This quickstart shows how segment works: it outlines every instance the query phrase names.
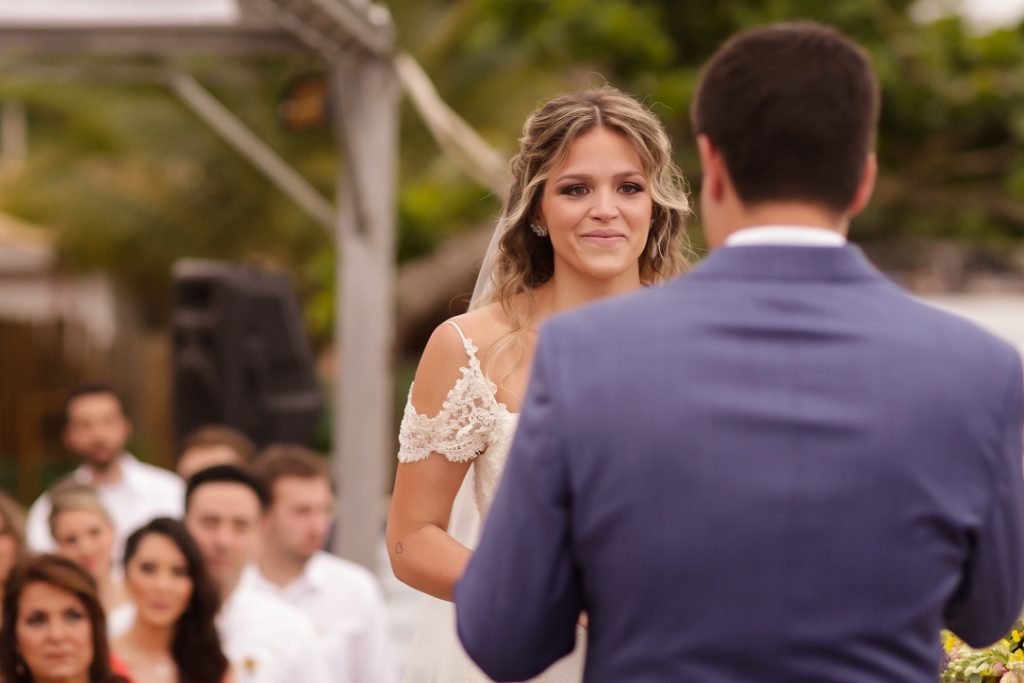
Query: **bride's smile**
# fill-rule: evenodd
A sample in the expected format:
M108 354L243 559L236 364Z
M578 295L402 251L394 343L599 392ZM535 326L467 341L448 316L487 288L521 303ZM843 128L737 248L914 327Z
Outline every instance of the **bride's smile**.
M626 278L633 286L638 278L637 262L647 242L653 210L653 204L639 154L623 134L605 127L596 127L573 142L564 161L553 169L543 191L538 219L549 230L556 271L604 280Z

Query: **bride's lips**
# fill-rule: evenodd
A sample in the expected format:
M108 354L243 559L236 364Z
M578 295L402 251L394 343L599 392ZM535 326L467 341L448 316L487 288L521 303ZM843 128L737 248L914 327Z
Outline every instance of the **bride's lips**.
M614 243L621 240L625 240L626 236L622 233L611 230L597 230L582 234L581 239L599 244L607 244Z

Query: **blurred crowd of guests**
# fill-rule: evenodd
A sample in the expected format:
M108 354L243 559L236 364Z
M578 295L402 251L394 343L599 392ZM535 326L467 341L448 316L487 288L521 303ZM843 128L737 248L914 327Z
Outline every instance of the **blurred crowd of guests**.
M0 630L0 682L17 683L57 680L96 683L325 683L391 683L397 680L381 586L369 570L325 552L333 517L334 495L325 459L299 445L273 445L260 452L241 432L222 426L206 426L185 439L175 473L141 462L125 450L132 428L123 401L110 386L91 385L74 390L66 402L63 439L67 449L82 460L79 467L40 496L25 515L14 500L0 491L0 578L3 588Z

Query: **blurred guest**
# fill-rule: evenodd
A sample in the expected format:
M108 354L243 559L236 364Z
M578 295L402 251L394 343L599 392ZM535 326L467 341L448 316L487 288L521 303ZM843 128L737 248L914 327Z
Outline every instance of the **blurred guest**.
M185 482L198 471L214 465L227 464L247 468L252 465L256 452L256 448L252 441L243 433L230 427L219 425L207 425L192 432L185 438L176 466L177 473Z
M268 494L254 474L232 465L218 465L198 471L188 480L185 497L185 523L198 545L207 569L219 591L222 603L217 625L224 649L237 679L246 683L322 683L328 680L326 660L312 624L306 616L283 601L269 596L252 587L252 579L242 580L247 564L254 559L259 545L261 517L268 503Z
M125 679L113 672L106 633L105 617L92 577L79 566L67 559L56 555L42 555L29 558L14 568L6 583L2 609L3 625L0 629L0 678L7 683L39 683L59 681L63 683L126 683Z
M222 650L214 619L219 608L217 589L207 574L197 545L182 523L169 518L156 518L131 534L125 542L124 572L125 582L135 607L131 625L113 644L117 656L136 681L150 683L223 683L228 672L228 661Z
M25 556L24 530L24 513L18 503L5 493L0 490L0 599L2 599L2 586L15 564Z
M131 434L131 425L121 398L113 388L102 384L82 385L71 393L65 403L65 424L62 436L67 450L82 459L84 463L69 476L77 482L94 487L113 520L116 532L115 549L118 554L128 533L156 516L181 517L183 488L180 478L168 471L139 461L124 449ZM30 507L27 524L27 539L29 547L36 551L52 551L55 547L47 523L50 506L49 496L44 494Z
M294 605L313 621L328 657L331 679L337 683L384 683L397 680L397 671L389 645L386 609L381 589L375 577L363 567L322 551L333 518L334 498L325 460L306 448L293 445L274 445L265 450L257 460L256 472L270 496L270 504L264 516L263 543L253 577L253 585Z
M115 533L114 524L108 512L94 489L69 480L56 485L49 493L51 503L49 519L50 531L57 544L58 553L82 566L96 580L103 609L108 613L125 603L129 599L124 585L114 567L114 551Z

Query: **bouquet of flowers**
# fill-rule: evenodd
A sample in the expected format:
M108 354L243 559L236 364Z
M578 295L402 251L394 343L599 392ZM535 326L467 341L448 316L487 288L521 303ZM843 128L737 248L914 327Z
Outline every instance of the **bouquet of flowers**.
M996 644L988 648L976 650L969 647L950 632L943 632L943 644L945 653L943 670L941 676L942 683L1024 683L1024 620L1016 622L1010 633Z

